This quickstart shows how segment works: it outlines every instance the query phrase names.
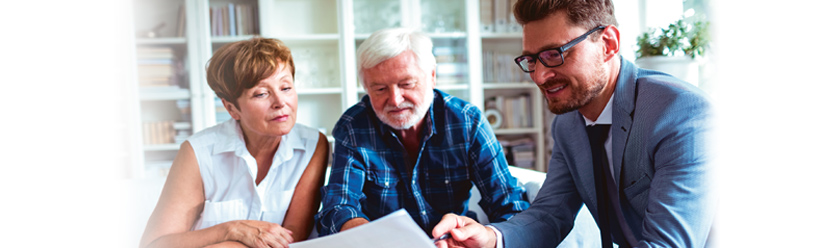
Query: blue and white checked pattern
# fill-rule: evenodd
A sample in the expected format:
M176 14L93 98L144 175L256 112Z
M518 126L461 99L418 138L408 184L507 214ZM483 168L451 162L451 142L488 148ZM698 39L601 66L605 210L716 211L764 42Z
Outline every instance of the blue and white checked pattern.
M426 118L427 127L423 131L423 138L417 160L413 166L409 164L409 156L392 128L382 123L376 116L367 96L344 113L333 130L336 141L332 166L328 184L322 190L323 209L316 216L318 232L322 236L338 232L343 224L351 219L360 217L373 221L403 207L428 234L444 214L451 213L476 217L467 211L472 183L480 190L482 198L480 204L492 223L503 221L528 208L529 204L524 197L524 190L510 174L500 144L478 108L466 102L436 89L434 102ZM412 166L415 173L408 173Z

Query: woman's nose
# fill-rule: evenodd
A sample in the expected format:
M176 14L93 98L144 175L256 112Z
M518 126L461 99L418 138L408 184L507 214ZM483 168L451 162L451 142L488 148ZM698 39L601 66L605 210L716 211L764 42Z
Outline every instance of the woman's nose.
M284 102L285 97L281 96L278 94L273 94L272 97L272 106L274 109L278 109L284 106L285 105Z

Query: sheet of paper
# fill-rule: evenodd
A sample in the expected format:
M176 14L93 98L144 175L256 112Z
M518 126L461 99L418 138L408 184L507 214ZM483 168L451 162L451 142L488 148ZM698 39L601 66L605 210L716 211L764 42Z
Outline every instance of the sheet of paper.
M378 247L419 248L435 248L434 243L427 235L414 221L406 211L401 209L381 218L360 226L332 235L296 243L290 244L290 248L307 248L330 247L346 248L353 247L363 248Z

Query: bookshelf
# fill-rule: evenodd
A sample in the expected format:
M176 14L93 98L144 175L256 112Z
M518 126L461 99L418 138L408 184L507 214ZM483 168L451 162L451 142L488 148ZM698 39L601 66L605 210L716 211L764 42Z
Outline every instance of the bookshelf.
M136 159L138 163L127 163L133 166L127 171L130 177L147 177L151 175L164 174L175 155L181 141L193 133L196 117L201 111L193 111L193 102L198 95L195 91L199 85L192 80L191 65L194 55L190 49L193 44L187 33L186 20L189 6L185 0L164 1L160 0L148 0L144 1L132 1L132 13L135 50L135 86L128 87L137 92L137 106L132 108L136 113L137 119L130 130L138 131L141 135L133 136L132 141L136 154L130 157Z
M521 52L521 28L508 18L510 0L469 0L455 1L431 0L133 0L136 56L136 68L140 67L142 56L151 54L152 49L168 51L176 79L151 88L141 83L146 73L139 68L136 75L139 92L137 129L144 139L153 132L141 127L148 122L166 122L167 142L155 143L137 140L140 147L139 162L130 169L134 178L151 178L165 175L182 141L181 136L194 133L226 120L230 117L206 82L205 67L213 52L223 45L235 41L248 39L256 35L283 40L292 50L296 66L295 82L299 98L297 122L318 128L330 137L332 129L342 112L357 102L365 93L358 81L355 50L373 31L388 27L419 27L432 38L438 62L437 88L470 102L487 111L487 99L521 97L522 107L515 107L525 118L523 125L495 129L495 134L506 143L522 144L520 158L535 158L531 164L521 163L526 167L545 172L547 140L544 134L547 124L543 99L527 75L519 73L511 59ZM531 156L527 156L525 147L530 147Z

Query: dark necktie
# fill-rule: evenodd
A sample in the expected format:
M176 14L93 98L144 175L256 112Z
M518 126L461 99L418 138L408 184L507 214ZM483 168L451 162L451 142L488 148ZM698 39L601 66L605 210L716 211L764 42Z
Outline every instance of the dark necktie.
M611 216L611 201L609 197L606 183L612 183L607 181L608 165L608 160L606 155L606 151L604 147L604 143L607 138L610 125L601 124L591 126L587 126L586 129L589 139L592 155L595 186L597 198L598 212L598 222L600 230L602 243L602 248L612 248L612 239L611 235L612 231Z

